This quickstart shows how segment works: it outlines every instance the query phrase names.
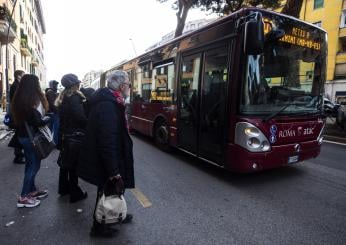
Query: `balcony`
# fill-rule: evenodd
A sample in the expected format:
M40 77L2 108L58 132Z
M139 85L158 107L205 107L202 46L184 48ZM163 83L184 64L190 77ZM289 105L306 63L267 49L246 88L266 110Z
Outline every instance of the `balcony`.
M1 43L6 44L7 42L7 33L9 28L8 40L10 42L13 42L16 37L17 26L15 22L11 19L9 10L5 7L4 6L0 6L0 39ZM10 21L8 20L11 20L11 23L10 28L9 25Z
M338 53L336 57L335 73L335 77L345 77L346 75L346 52L341 52L343 53Z
M24 37L22 36L20 44L20 48L21 52L24 56L31 56L31 51L28 45L27 41L27 37Z
M342 27L340 27L339 32L339 37L342 38L346 38L346 26Z
M31 63L34 67L40 66L39 65L39 61L37 57L33 57Z

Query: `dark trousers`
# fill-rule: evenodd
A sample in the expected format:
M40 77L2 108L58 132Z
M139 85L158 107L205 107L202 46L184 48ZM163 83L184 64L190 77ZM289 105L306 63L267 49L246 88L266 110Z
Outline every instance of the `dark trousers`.
M95 216L97 204L103 193L103 189L100 187L98 187L97 190L96 200L93 214L93 221L94 225L98 223L96 220L96 214Z
M14 150L15 159L16 158L23 158L24 156L23 149L19 147L15 147Z
M81 189L78 184L78 177L75 169L60 168L59 177L59 188L58 193L61 194L68 194L68 193L73 197L77 197L81 195L83 195L83 191Z
M35 178L40 168L41 162L37 157L35 153L31 142L29 138L19 138L19 140L22 145L24 149L25 157L26 161L24 177L23 185L21 195L23 198L32 192L35 192L37 189L35 185Z

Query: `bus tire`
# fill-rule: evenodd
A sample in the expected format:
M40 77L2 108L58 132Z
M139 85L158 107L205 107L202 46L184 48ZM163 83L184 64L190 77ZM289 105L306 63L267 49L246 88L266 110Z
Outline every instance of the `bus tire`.
M160 149L167 152L171 150L171 148L169 144L169 133L168 126L166 122L162 120L163 121L159 121L155 126L154 136L155 142L155 143L159 149Z

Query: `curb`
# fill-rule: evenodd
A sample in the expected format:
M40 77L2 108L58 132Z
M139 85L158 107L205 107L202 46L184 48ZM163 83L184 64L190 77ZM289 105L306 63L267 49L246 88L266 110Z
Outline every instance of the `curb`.
M0 141L4 139L4 138L10 134L11 134L12 131L3 130L6 131L4 133L0 133Z
M325 135L323 136L325 140L331 141L339 143L343 143L346 144L346 138L344 137L340 137L328 135Z

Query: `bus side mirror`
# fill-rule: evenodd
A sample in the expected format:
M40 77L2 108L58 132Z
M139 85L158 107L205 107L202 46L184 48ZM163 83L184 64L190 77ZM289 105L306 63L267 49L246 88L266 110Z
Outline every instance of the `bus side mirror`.
M248 55L258 55L262 53L263 53L264 47L264 24L262 18L262 14L260 13L256 13L256 15L248 21L246 22L245 27L244 48L244 53Z

